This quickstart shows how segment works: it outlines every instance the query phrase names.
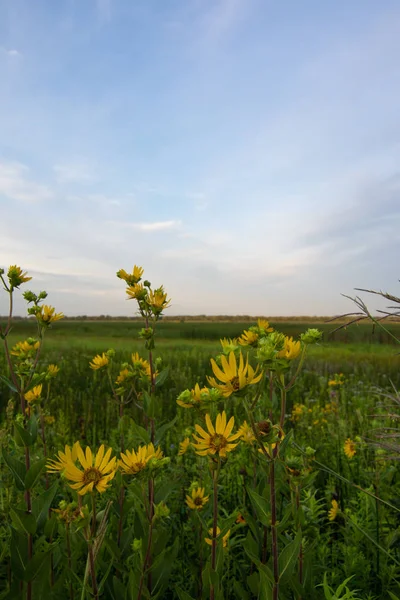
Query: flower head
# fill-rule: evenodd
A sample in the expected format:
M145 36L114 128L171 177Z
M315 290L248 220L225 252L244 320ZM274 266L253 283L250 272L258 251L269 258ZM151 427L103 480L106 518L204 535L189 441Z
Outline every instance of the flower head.
M238 513L237 518L235 522L238 524L242 525L246 524L246 520L245 519L241 513Z
M86 447L85 454L79 444L76 448L77 458L83 470L77 467L72 458L72 454L67 458L64 473L65 478L74 483L69 483L71 488L77 490L79 495L84 495L91 492L95 489L100 493L105 492L110 481L114 478L116 471L116 457L111 458L112 449L105 450L105 446L101 445L95 457L90 448Z
M252 444L255 440L256 439L252 429L248 424L247 421L244 421L238 430L238 433L240 433L240 439L244 442L248 444Z
M267 319L258 319L257 323L257 327L259 328L261 334L265 334L274 331L273 327L271 327Z
M44 325L48 325L65 317L63 313L55 313L55 308L47 305L41 306L39 311L36 312L36 317L39 322Z
M130 286L126 289L126 292L130 299L142 300L142 299L146 298L147 294L147 289L140 283L135 283L134 285Z
M28 402L32 404L37 402L41 400L42 388L42 384L38 384L40 385L35 386L24 395L25 399Z
M206 414L205 418L208 431L206 431L196 423L195 428L199 436L192 434L197 443L192 444L197 454L203 456L216 454L223 458L226 458L227 453L233 450L238 445L234 441L240 437L240 432L230 435L234 426L234 417L231 417L228 423L225 411L217 415L215 429L213 425L209 414Z
M136 452L127 450L126 453L121 453L121 460L118 461L118 464L124 474L131 475L136 475L145 469L151 459L159 460L163 458L163 454L160 448L155 449L153 444L151 443L144 446L140 446Z
M47 470L50 472L59 472L64 471L67 465L71 463L75 463L77 459L77 448L81 446L78 440L72 447L65 445L65 452L59 451L57 460L50 459L47 463Z
M139 375L149 377L151 376L151 371L149 362L141 357L140 357L139 353L135 352L137 353L132 353L131 357L134 369L138 372Z
M227 546L228 539L230 534L230 530L228 530L228 531L223 537L223 548L226 548ZM212 545L212 539L208 538L205 538L205 542L209 545ZM221 532L219 527L217 527L216 530L216 537L217 539ZM213 528L210 528L208 532L211 537L213 534Z
M221 357L221 369L217 364L214 359L210 359L213 372L217 379L223 383L218 383L214 377L207 377L210 384L221 391L224 397L228 397L232 394L241 390L248 385L253 385L259 382L262 377L262 372L258 374L258 365L255 371L249 364L247 358L245 364L241 351L239 357L239 366L234 352L229 352L228 360L223 354Z
M38 350L40 346L40 342L31 338L27 340L23 341L16 344L11 351L11 355L16 356L21 360L32 357L34 353Z
M160 313L164 309L168 307L171 301L170 299L167 299L167 294L164 290L162 285L160 288L154 290L154 291L150 290L148 296L147 300L149 304L152 308L155 313Z
M186 437L179 445L179 450L178 454L179 456L184 455L187 451L190 445L190 441L189 437Z
M47 375L49 378L53 378L56 377L60 370L58 366L54 364L49 364L47 368Z
M204 496L205 488L192 488L191 496L186 495L186 503L190 509L200 511L207 503L209 499L209 496Z
M222 338L224 339L220 339L220 342L224 353L227 354L238 349L239 347L237 338Z
M257 332L250 330L245 330L238 340L240 345L245 346L257 346L259 335Z
M345 441L344 446L344 452L348 459L351 459L355 456L356 452L356 443L349 438Z
M11 288L18 288L21 284L26 282L32 279L31 277L27 277L27 272L23 272L19 266L14 265L9 267L7 275L9 282Z
M98 370L108 365L109 363L109 359L107 355L103 352L103 354L101 355L97 355L93 358L92 362L89 363L91 368L94 370Z
M277 355L278 358L283 358L288 360L292 360L298 357L301 351L301 341L294 341L292 337L285 336L284 343L284 347Z
M210 402L217 400L220 394L215 393L217 390L210 389L206 387L201 388L197 382L192 390L186 390L179 395L177 399L177 404L184 408L194 408L192 407L200 408L204 405Z
M331 502L331 508L328 512L328 517L329 521L331 521L335 520L339 512L339 505L338 503L334 498Z
M123 368L125 369L122 369L117 377L115 382L117 385L121 385L122 384L128 379L133 376L133 373L127 368Z
M131 274L129 274L123 269L119 270L117 273L117 277L124 280L130 286L132 286L139 282L142 277L144 270L143 268L136 265L134 265L133 269Z

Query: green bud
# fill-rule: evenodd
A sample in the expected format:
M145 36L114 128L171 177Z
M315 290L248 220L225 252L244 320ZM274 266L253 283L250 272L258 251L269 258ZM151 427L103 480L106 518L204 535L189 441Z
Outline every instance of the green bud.
M307 446L305 450L306 455L309 457L310 457L314 456L316 451L312 447L308 446Z
M142 548L142 539L140 538L138 539L136 538L133 540L132 547L133 552L140 552Z
M111 348L107 350L106 355L107 357L111 359L114 358L115 354L115 350Z
M301 341L306 344L311 344L316 343L321 340L323 334L318 329L314 328L310 328L305 332L300 335L300 337Z
M168 517L170 513L170 509L168 507L165 503L161 501L159 504L155 505L155 518L164 518Z

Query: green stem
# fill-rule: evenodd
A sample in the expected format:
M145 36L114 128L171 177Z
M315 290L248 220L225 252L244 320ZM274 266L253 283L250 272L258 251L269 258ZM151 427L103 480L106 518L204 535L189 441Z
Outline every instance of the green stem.
M212 538L211 561L211 567L212 571L216 571L216 556L217 534L218 508L218 481L220 464L220 460L218 457L218 465L216 470L212 472L213 480L213 525ZM214 600L215 596L215 592L214 585L211 585L210 590L210 600Z

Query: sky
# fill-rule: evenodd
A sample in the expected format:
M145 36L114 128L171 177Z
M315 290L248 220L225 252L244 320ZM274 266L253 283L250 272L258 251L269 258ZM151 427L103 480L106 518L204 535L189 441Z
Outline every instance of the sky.
M354 295L354 287L382 289L399 295L400 205L400 3L395 0L161 0L1 0L0 9L0 267L18 263L34 277L24 289L48 290L48 302L67 315L135 315L135 306L126 300L124 283L115 276L117 269L131 270L134 264L144 266L146 276L156 288L162 283L173 301L166 314L331 315L349 312L355 307L342 294ZM7 297L0 291L0 315L7 312ZM23 303L18 299L15 310L23 314ZM372 296L370 307L378 305Z

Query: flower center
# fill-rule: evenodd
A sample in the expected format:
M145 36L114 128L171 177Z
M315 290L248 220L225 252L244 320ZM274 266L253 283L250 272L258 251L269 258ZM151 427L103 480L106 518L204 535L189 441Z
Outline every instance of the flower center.
M202 506L203 502L201 497L196 497L194 500L194 504L197 506Z
M218 452L219 451L227 446L227 439L221 434L217 434L217 433L213 435L212 435L210 439L210 445L214 450Z
M237 391L240 389L239 379L236 375L231 381L231 384L234 390Z
M90 468L85 470L83 477L84 483L86 485L94 481L94 485L97 485L102 478L102 474L97 468L93 467Z

